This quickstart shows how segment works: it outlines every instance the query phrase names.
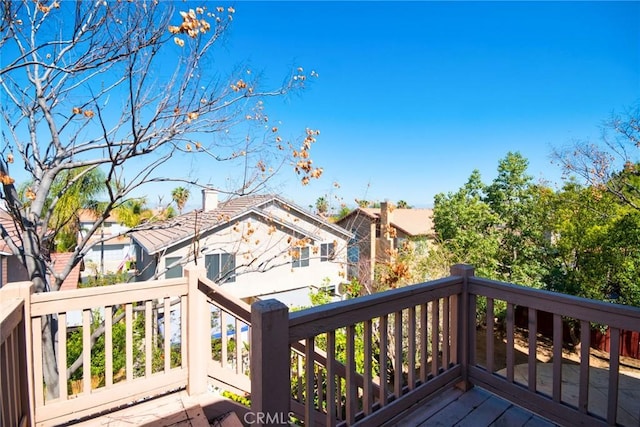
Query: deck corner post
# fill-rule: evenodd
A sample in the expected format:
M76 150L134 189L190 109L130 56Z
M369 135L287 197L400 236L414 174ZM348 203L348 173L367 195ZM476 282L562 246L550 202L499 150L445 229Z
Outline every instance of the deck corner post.
M251 368L250 372L251 384L251 411L245 415L252 418L250 424L263 425L289 425L291 391L290 376L289 316L288 307L278 300L272 299L255 302L251 307Z
M211 315L207 305L207 300L205 294L198 289L198 285L199 277L205 277L205 272L204 268L195 267L186 267L185 274L188 283L187 312L187 348L188 372L187 393L192 396L207 392L208 377L207 372L208 361L211 357L211 338L210 334L211 324L210 319Z
M20 380L19 390L19 394L22 401L24 421L26 425L31 425L35 423L35 383L33 371L33 341L31 321L31 297L35 292L35 286L33 282L29 281L6 283L0 290L0 301L11 298L19 298L23 300L23 317L21 324L18 328L17 344L22 353L24 351L25 358L20 360L18 368Z
M469 379L469 371L471 346L476 344L469 341L476 335L471 333L471 328L475 328L475 296L469 293L469 278L475 276L475 269L472 265L464 264L456 264L450 267L450 276L461 276L463 281L461 298L458 299L458 307L457 312L460 318L457 324L457 338L459 345L457 346L458 352L457 358L461 367L461 381L455 386L465 392L474 386Z

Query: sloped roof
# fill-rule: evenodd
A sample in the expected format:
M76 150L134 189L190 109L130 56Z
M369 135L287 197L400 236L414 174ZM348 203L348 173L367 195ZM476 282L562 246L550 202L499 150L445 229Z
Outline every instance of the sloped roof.
M14 242L18 243L19 239L19 234L13 219L7 211L0 209L0 223L4 228L7 232L9 236ZM4 239L0 237L0 254L5 255L11 255L13 254L11 250L4 240Z
M80 261L70 272L65 279L61 285L59 290L77 289L80 277L81 265ZM73 254L69 252L63 253L53 253L50 255L54 271L57 273L62 271L70 261L73 255ZM54 282L53 276L50 280Z
M191 239L196 230L200 233L205 233L212 229L232 222L238 218L252 212L269 218L269 214L261 209L271 202L276 201L308 217L309 219L348 237L352 234L339 226L331 223L321 217L311 213L278 195L268 194L265 195L251 195L234 198L228 201L219 203L216 209L209 211L198 209L167 220L144 225L130 232L130 237L150 254L154 254L162 250ZM288 228L309 234L294 224L287 223Z
M21 246L20 239L15 223L9 213L2 209L0 209L0 222L16 245ZM51 253L50 255L53 268L55 272L61 272L67 264L73 255L72 253ZM72 270L62 284L60 290L69 289L76 289L78 284L80 275L81 263L78 263ZM0 255L11 256L14 255L4 240L4 239L0 239ZM53 276L48 279L53 282Z
M394 227L402 231L409 236L428 236L434 234L433 215L433 209L413 208L409 209L399 208L392 208L390 215L390 224ZM339 222L343 223L347 217L351 217L358 214L363 214L376 221L380 220L381 208L362 208L358 207L347 216Z

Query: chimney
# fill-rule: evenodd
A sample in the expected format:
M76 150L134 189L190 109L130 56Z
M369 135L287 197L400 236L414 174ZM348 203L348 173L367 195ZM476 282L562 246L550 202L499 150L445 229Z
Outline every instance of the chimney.
M212 187L207 187L202 190L203 202L202 209L203 207L203 212L206 212L214 210L218 207L218 193Z
M389 235L388 231L391 223L391 213L389 207L389 203L386 201L380 203L380 217L381 235L388 239Z

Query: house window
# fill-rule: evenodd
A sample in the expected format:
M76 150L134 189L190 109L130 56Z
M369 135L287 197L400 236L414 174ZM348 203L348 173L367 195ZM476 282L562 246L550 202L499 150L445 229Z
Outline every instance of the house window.
M174 278L179 278L183 276L182 266L180 263L181 257L165 257L165 268L167 269L165 273L165 279Z
M322 243L321 246L320 260L321 262L325 262L334 259L335 255L335 247L333 243Z
M303 248L293 248L292 253L292 268L305 267L309 267L309 253L310 251L308 246Z
M221 253L223 254L211 254L205 256L205 264L207 271L207 278L215 282L226 283L235 282L236 278L235 272L236 264L235 255L233 254Z

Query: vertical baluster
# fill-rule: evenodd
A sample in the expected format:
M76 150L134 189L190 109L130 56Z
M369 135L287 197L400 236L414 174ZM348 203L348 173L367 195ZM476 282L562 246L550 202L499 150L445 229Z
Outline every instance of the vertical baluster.
M537 310L533 308L528 308L528 326L529 330L528 339L528 349L529 347L528 356L528 388L530 392L535 392L537 388Z
M342 393L341 395L342 385L343 379L342 378L338 376L337 379L337 388L339 392L337 396L337 419L342 421L346 418L343 415L343 410L344 406L342 402Z
M507 341L506 346L506 355L507 381L514 382L514 314L514 305L511 303L507 303L506 326Z
M180 318L180 325L181 329L180 334L181 334L180 339L181 363L181 367L185 367L187 359L188 337L187 319L188 307L188 298L186 295L181 297L180 310L179 308Z
M304 371L305 385L305 390L306 398L304 402L305 410L305 425L314 425L314 413L315 409L314 402L314 382L315 378L314 371L314 355L315 351L314 344L314 338L307 338L305 341L305 367Z
M91 344L90 340L91 334L91 311L88 309L84 309L82 319L83 329L82 333L83 339L82 338L83 346L83 394L88 395L91 391Z
M0 372L2 380L0 384L3 399L2 401L3 405L8 402L9 408L2 407L0 411L2 416L0 423L7 425L17 425L20 417L21 410L19 406L20 399L18 390L19 382L17 377L18 369L17 370L18 359L16 341L16 328L9 333L5 341L1 344L0 348L2 349L0 362L4 365Z
M349 425L353 424L355 421L355 416L358 411L357 394L358 389L356 379L355 354L355 347L354 343L355 335L355 325L347 325L346 344L346 386L347 390L346 399L346 418Z
M33 361L34 365L33 370L34 380L34 384L44 384L43 369L43 362L42 357L43 353L42 340L42 317L39 316L32 318L32 326L33 348ZM42 407L44 404L44 390L40 389L35 390L35 404L36 408Z
M380 354L379 358L380 374L380 393L379 400L381 406L385 406L388 402L387 395L388 373L387 369L388 359L388 338L387 334L388 324L388 319L387 315L383 315L380 319L380 324L379 328L380 334Z
M372 358L372 322L370 319L364 322L364 342L363 349L364 365L363 372L364 376L363 393L363 408L365 415L371 414L372 410L373 400L372 377L372 366L371 362Z
M240 320L237 318L235 318L235 329L236 349L235 353L236 365L236 370L235 370L237 374L242 374L242 350L243 346L242 337L242 326Z
M434 377L438 375L438 371L439 365L438 361L439 355L439 344L440 338L439 325L439 321L440 301L441 300L437 299L431 302L431 333L432 347L431 354L432 358L431 367L431 372Z
M477 346L476 315L477 307L477 296L469 293L468 297L469 305L468 327L469 339L469 361L468 359L469 366L477 366L477 360L476 356Z
M113 306L105 306L105 314L104 312L105 320L104 322L105 326L105 388L110 388L113 384L113 379L114 375L113 368Z
M420 350L419 348L420 355L420 379L424 384L427 380L428 374L427 366L428 354L428 305L425 303L420 305Z
M318 411L322 412L324 408L323 409L324 404L325 388L323 385L323 373L320 365L319 365L314 362L313 366L315 370L315 385L317 392L316 394L317 398L317 407Z
M66 313L58 313L58 348L57 361L59 377L59 387L60 399L64 401L68 399L67 363L67 326Z
M125 325L126 347L126 380L130 382L133 378L133 308L131 303L127 303L125 307Z
M580 324L581 333L580 336L581 343L580 362L580 380L579 391L578 408L581 412L586 413L588 412L589 379L590 357L590 322L581 319Z
M442 366L445 370L449 367L450 359L450 312L449 314L450 304L449 297L445 296L443 299L443 312L442 319L443 317L442 340Z
M145 377L150 377L152 373L153 342L152 319L152 300L145 301Z
M459 352L459 306L461 298L457 295L452 295L450 298L450 331L453 331L450 335L451 348L450 352L451 358L451 362L456 365L460 363Z
M170 298L166 297L164 300L164 305L163 309L164 313L163 321L164 339L164 372L167 373L171 370L171 337L172 333L171 318L171 309Z
M553 314L553 373L552 396L553 400L558 403L561 401L562 373L562 357L563 335L562 317L558 314Z
M335 331L331 331L327 332L327 355L326 359L327 385L327 394L326 398L327 406L326 426L333 427L336 425L336 398L340 399L336 392L335 361Z
M408 347L407 353L408 357L407 363L409 371L408 372L408 384L409 390L413 390L416 385L416 344L416 309L414 305L408 309L408 339L407 343Z
M394 357L394 392L396 399L400 398L402 396L403 376L403 371L402 369L403 365L402 361L403 349L402 316L402 310L394 313L394 338L395 342Z
M227 328L226 313L220 309L221 338L221 366L225 368L228 364L228 347L227 332L228 334Z
M618 398L619 373L620 351L620 329L610 327L610 359L609 370L608 393L607 416L607 421L609 425L616 425Z
M486 361L486 368L489 373L494 373L494 302L493 298L487 298L486 317L486 355L485 353Z
M295 352L297 364L296 380L297 384L297 392L298 396L297 397L299 402L303 402L304 396L303 397L304 392L303 373L304 370L303 359L301 355Z

